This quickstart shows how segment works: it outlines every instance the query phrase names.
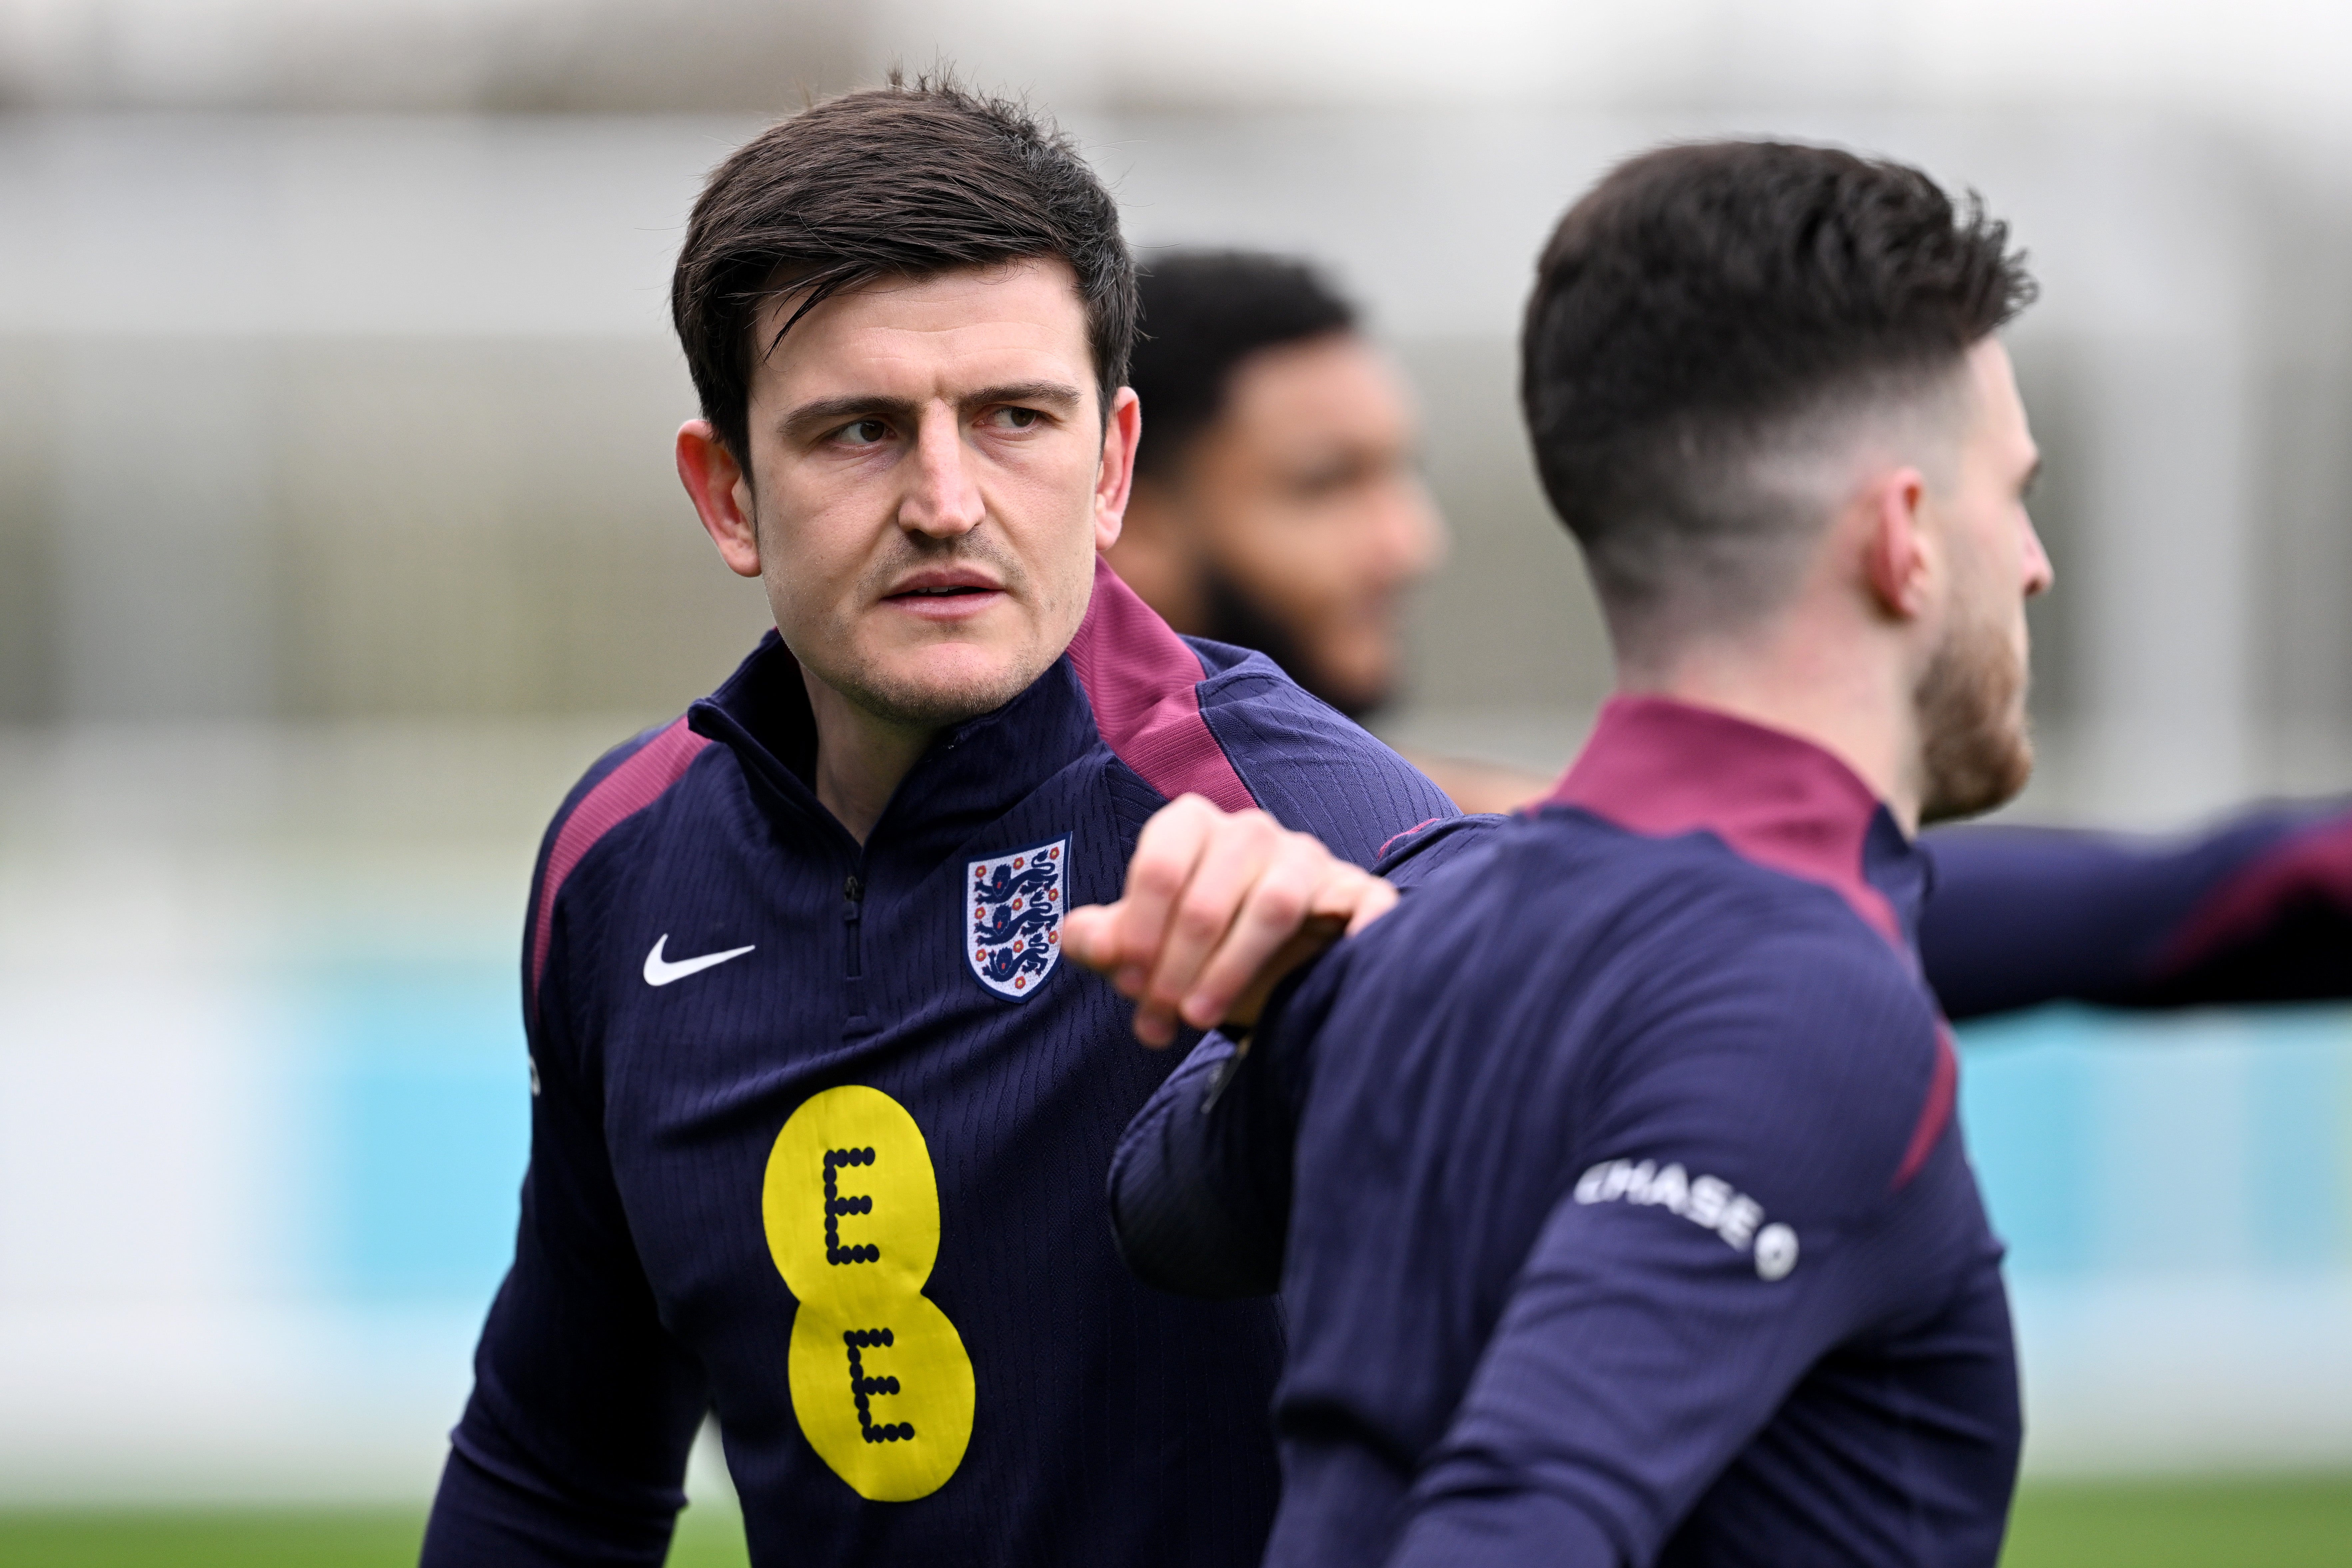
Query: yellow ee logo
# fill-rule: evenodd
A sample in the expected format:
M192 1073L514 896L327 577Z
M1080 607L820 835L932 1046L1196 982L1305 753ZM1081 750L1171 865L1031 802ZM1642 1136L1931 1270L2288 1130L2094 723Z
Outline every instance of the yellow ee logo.
M803 1103L782 1127L766 1166L761 1200L763 1228L776 1267L798 1302L788 1351L789 1384L798 1423L815 1451L860 1497L877 1501L908 1501L929 1495L954 1475L967 1448L975 1415L973 1365L951 1321L921 1292L938 1257L941 1217L935 1173L921 1131L903 1106L876 1089L852 1085L824 1090Z

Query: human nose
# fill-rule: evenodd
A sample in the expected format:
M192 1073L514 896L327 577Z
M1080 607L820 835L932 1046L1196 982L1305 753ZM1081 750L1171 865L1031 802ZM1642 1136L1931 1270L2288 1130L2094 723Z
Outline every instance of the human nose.
M2029 516L2024 522L2023 592L2026 597L2032 597L2049 590L2054 583L2054 567Z
M1381 552L1390 580L1401 585L1416 582L1435 569L1446 553L1449 540L1445 521L1420 479L1409 474L1398 477L1382 510L1385 525L1381 531Z
M985 506L970 468L969 458L955 414L948 409L927 410L919 426L909 470L909 483L898 512L901 527L937 538L952 538L971 531L985 516Z

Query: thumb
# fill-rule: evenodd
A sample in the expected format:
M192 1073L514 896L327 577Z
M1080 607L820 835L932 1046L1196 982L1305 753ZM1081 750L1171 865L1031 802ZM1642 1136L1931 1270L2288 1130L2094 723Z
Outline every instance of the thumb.
M1398 889L1381 878L1367 877L1364 885L1358 890L1352 909L1348 911L1346 933L1351 937L1396 907L1401 899Z

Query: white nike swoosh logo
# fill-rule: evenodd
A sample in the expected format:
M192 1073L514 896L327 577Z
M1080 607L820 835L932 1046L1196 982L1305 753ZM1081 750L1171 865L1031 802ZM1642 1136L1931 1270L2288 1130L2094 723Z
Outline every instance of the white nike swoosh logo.
M666 932L647 954L643 972L645 981L651 986L662 986L754 951L754 946L749 945L678 961L667 961L664 956L667 941Z

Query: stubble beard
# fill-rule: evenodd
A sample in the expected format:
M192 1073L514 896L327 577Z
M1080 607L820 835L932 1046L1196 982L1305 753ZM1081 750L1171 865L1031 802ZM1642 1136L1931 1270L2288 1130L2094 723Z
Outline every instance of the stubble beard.
M1272 660L1303 689L1350 719L1360 721L1390 704L1393 691L1343 688L1326 675L1303 639L1277 615L1269 609L1232 574L1211 559L1202 567L1205 626L1202 633L1208 639L1257 651Z
M1915 707L1923 743L1922 826L1989 811L2014 797L2029 779L2035 760L2024 701L2028 680L2027 660L2011 635L1991 616L1980 616L1957 623L1929 662L1916 691Z
M856 707L892 725L935 731L959 725L1001 708L1024 691L1060 651L1056 649L1034 669L1020 657L993 673L939 680L909 679L895 667L896 659L860 655L855 625L838 627L832 645L852 657L819 674ZM1017 559L968 535L953 541L903 540L900 552L866 574L854 603L870 605L876 593L911 568L975 563L989 567L1009 597L1016 604L1032 600L1030 577Z

